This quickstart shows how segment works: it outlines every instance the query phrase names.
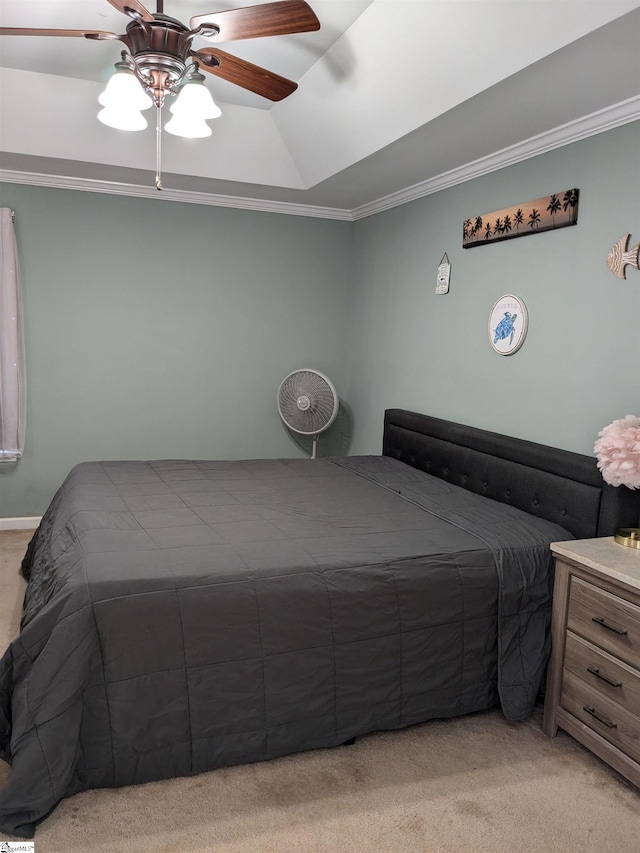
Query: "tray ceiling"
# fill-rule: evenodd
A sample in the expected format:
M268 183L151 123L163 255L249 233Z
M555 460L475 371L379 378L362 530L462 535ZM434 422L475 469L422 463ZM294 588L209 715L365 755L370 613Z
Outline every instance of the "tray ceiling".
M640 0L309 0L321 23L320 32L225 43L223 49L300 83L297 92L276 105L208 74L206 82L224 114L212 123L213 135L205 140L186 140L163 134L164 198L353 218L601 130L640 118ZM144 195L154 195L155 127L136 134L113 130L96 121L98 96L119 57L121 43L60 38L0 37L0 179ZM0 26L104 29L122 33L128 20L105 0L2 0ZM165 0L164 13L187 22L192 15L257 3L238 0Z

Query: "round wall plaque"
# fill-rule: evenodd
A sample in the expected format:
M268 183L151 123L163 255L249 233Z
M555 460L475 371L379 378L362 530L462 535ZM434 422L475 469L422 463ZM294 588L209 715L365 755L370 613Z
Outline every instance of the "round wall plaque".
M507 294L500 297L493 306L489 318L488 331L490 343L495 351L502 355L510 355L516 352L522 345L526 336L528 323L528 316L525 304L518 296Z

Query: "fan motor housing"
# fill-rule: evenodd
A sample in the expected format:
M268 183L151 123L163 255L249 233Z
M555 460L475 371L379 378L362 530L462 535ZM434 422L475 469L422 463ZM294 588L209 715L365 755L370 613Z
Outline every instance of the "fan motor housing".
M126 27L127 39L127 45L132 56L147 53L169 54L184 60L188 57L191 45L190 31L179 21L164 15L155 14L155 22L143 22L133 21Z

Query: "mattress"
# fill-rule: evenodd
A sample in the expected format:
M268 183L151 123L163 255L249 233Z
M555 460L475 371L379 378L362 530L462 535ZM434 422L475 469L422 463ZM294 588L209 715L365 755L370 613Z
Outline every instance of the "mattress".
M330 459L211 461L94 462L76 465L59 489L30 545L22 567L28 582L20 634L0 661L0 755L12 764L8 783L0 793L0 830L27 838L62 798L90 788L128 785L339 744L361 734L489 708L499 703L507 719L520 720L531 714L547 665L553 573L549 542L574 538L563 527L472 493L383 455Z

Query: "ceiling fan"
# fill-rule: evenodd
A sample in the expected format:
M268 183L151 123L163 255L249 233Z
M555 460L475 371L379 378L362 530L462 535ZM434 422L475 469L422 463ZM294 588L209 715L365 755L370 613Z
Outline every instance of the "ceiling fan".
M91 40L118 40L126 47L116 67L118 82L127 84L126 98L122 87L115 96L115 87L102 93L100 103L105 107L98 116L103 123L125 130L138 130L148 126L140 111L155 103L157 110L157 155L156 188L163 189L160 177L160 112L166 97L179 95L171 109L174 117L164 128L179 136L205 136L212 132L203 120L220 116L220 111L204 86L205 79L199 69L275 102L286 98L297 89L297 83L222 50L216 45L221 42L316 31L320 28L320 21L305 0L278 0L257 5L199 15L191 18L188 26L164 13L164 0L157 0L156 12L152 13L138 0L106 0L130 19L124 34L99 30L77 29L12 28L0 27L0 36L76 37ZM194 50L192 43L195 38L201 38L215 45ZM197 121L192 120L197 111Z
M139 0L106 0L131 19L123 35L100 30L73 29L0 28L0 35L15 36L77 37L92 40L117 40L123 43L140 71L154 80L154 95L160 97L162 84L166 86L176 82L190 61L194 61L211 74L273 101L281 100L294 92L298 84L281 76L232 55L215 46L192 50L192 40L198 36L212 43L315 31L321 27L318 18L305 0L284 0L195 16L190 19L188 27L179 21L163 14L164 0L157 0L157 10L155 14L147 10Z

